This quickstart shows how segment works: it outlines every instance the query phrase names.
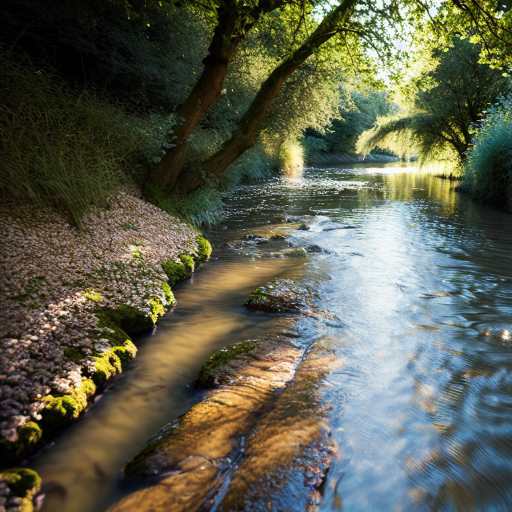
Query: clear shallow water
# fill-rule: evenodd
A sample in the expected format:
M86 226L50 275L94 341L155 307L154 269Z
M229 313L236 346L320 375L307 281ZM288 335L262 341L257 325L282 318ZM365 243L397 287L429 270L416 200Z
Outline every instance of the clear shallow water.
M341 453L328 474L321 509L353 511L442 510L511 510L512 502L512 339L507 329L512 328L512 230L509 215L473 203L451 191L453 184L396 165L306 170L305 178L240 188L229 200L228 219L210 233L221 255L176 292L180 306L159 328L157 335L143 344L136 362L75 427L58 439L55 445L36 461L46 481L50 483L46 511L98 511L124 491L119 484L120 469L161 425L182 413L199 396L190 386L203 360L216 348L273 327L264 316L247 314L240 305L250 289L278 274L300 276L315 283L321 308L330 310L342 320L343 326L308 325L308 329L319 329L344 365L329 374L322 396L332 407L330 421ZM294 231L292 243L318 245L329 253L313 253L305 260L267 258L258 247L238 252L223 248L223 241L236 238L238 230L282 220L283 215L309 216L310 231Z

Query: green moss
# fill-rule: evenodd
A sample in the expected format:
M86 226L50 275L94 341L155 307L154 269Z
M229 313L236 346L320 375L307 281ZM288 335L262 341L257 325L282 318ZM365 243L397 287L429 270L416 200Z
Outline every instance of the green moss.
M176 304L176 300L174 295L169 284L167 283L163 283L162 285L162 289L168 306L172 307Z
M51 429L58 428L78 418L79 416L87 407L89 398L95 394L96 390L96 384L90 379L84 379L78 388L74 389L71 393L61 396L48 395L42 400L45 404L42 414L42 420L44 427L48 427Z
M115 375L121 373L122 369L122 364L121 359L116 350L119 347L114 347L114 348L104 353L100 356L94 358L95 362L95 368L93 376L94 383L100 386L102 386Z
M105 309L96 311L96 316L98 319L98 325L102 330L102 336L110 341L112 345L122 345L125 341L130 339L127 333L118 325L114 319L114 315L112 315L112 310L108 309Z
M82 293L85 298L93 302L99 303L103 301L103 297L101 293L96 291L93 289L87 289Z
M148 300L148 305L150 309L149 317L153 324L154 327L160 318L165 314L166 310L164 305L160 298L153 297Z
M125 363L135 358L137 351L137 347L130 340L126 340L123 346L117 346L112 349L114 353L118 356L121 361L121 363Z
M162 267L167 276L170 286L175 286L179 282L184 280L188 278L189 274L184 263L172 260L168 260L162 263Z
M41 428L36 422L32 421L28 421L22 426L18 429L19 441L23 446L24 450L25 449L31 446L35 446L41 440L43 433Z
M216 378L218 371L222 369L227 363L241 355L252 352L256 347L256 341L243 341L222 349L215 351L202 366L196 384L202 387L211 387L215 385Z
M197 247L197 256L196 258L198 262L202 262L207 261L210 257L213 251L211 243L207 239L202 236L198 236L196 239Z
M13 468L0 472L0 481L6 482L12 494L17 497L24 498L30 497L40 490L41 486L41 478L37 472L28 468Z
M181 254L179 257L181 262L184 266L187 273L187 277L190 277L191 275L195 270L195 264L194 260L192 256L187 254Z

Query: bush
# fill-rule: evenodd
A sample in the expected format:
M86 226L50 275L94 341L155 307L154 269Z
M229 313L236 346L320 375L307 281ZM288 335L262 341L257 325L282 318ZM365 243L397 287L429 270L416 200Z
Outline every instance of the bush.
M144 159L151 159L151 154L160 149L163 135L158 133L154 125L126 113L121 107L102 101L90 93L75 94L54 77L45 72L15 63L4 55L0 55L0 64L2 71L0 78L0 93L2 100L0 107L0 193L3 197L57 208L68 216L75 224L79 224L81 216L93 205L105 206L112 193L128 179L125 170L135 175L143 173Z
M474 144L468 155L467 161L464 170L462 188L470 193L476 199L494 204L501 207L506 206L511 191L510 188L512 176L512 97L508 97L490 110L486 118L481 125L475 137Z
M326 156L329 151L329 146L327 142L322 138L311 135L306 135L303 139L303 144L305 153L306 161L309 162Z

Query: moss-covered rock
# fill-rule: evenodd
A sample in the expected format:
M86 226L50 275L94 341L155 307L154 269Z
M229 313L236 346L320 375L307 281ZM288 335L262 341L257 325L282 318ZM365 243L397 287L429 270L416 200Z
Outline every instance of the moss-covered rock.
M197 246L197 253L196 260L199 262L203 262L208 260L211 256L213 249L211 243L207 239L202 236L198 236L196 240Z
M265 285L257 288L251 293L245 303L245 306L250 309L276 313L289 312L305 312L311 308L312 300L312 293L307 289L298 285L294 282L288 279L276 279Z
M78 387L68 394L61 396L48 395L43 400L45 406L42 412L42 422L44 430L48 429L52 430L60 428L66 424L76 420L87 407L89 400L96 392L96 383L91 379L84 379Z
M180 261L168 260L162 263L162 267L167 276L170 286L175 286L179 282L184 280L188 277L186 269L184 263Z
M31 512L35 509L33 500L35 495L38 493L41 487L41 478L37 472L28 468L12 468L0 472L0 482L3 482L7 487L7 493L5 497L6 502L4 510L16 510L20 512Z
M120 328L121 330L130 335L139 335L151 331L154 327L155 323L150 315L132 306L124 304L125 305L120 305L116 308L106 308L98 312L97 316L108 328L116 330Z
M122 371L122 362L116 347L105 352L100 356L95 357L93 379L95 384L99 386L104 386L107 381Z
M187 277L190 277L195 270L195 262L192 256L188 254L181 254L179 258L180 258L181 263L184 265L186 273L187 273Z
M9 442L5 440L0 440L0 460L2 464L15 463L22 455L32 452L39 443L43 435L41 427L35 421L28 421L25 424L18 428L18 436L15 442Z
M248 340L250 341L243 341L230 346L222 348L214 352L202 366L196 382L197 386L209 388L218 385L218 381L219 373L225 365L234 359L242 355L250 353L255 349L257 345L255 341Z

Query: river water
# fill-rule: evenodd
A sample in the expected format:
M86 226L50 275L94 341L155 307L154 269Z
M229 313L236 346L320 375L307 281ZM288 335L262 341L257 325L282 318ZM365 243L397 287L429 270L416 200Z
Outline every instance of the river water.
M286 274L315 284L319 306L342 320L327 326L308 322L308 330L318 328L343 365L331 371L321 393L331 407L329 421L340 452L328 474L320 507L321 511L480 510L512 510L512 333L512 238L511 216L474 203L454 193L453 184L403 165L389 164L381 166L361 165L306 170L303 177L241 187L229 197L227 219L209 232L218 254L189 282L175 290L180 306L165 318L155 335L141 343L138 357L129 370L119 377L83 418L34 460L46 483L46 512L94 512L102 510L128 490L121 483L121 468L162 425L180 415L201 396L191 385L203 361L215 349L273 328L268 316L251 314L240 306L251 289L276 276ZM291 231L291 244L317 247L307 258L275 258L256 245L229 246L225 244L251 229L282 221L287 216L304 218L311 229Z

